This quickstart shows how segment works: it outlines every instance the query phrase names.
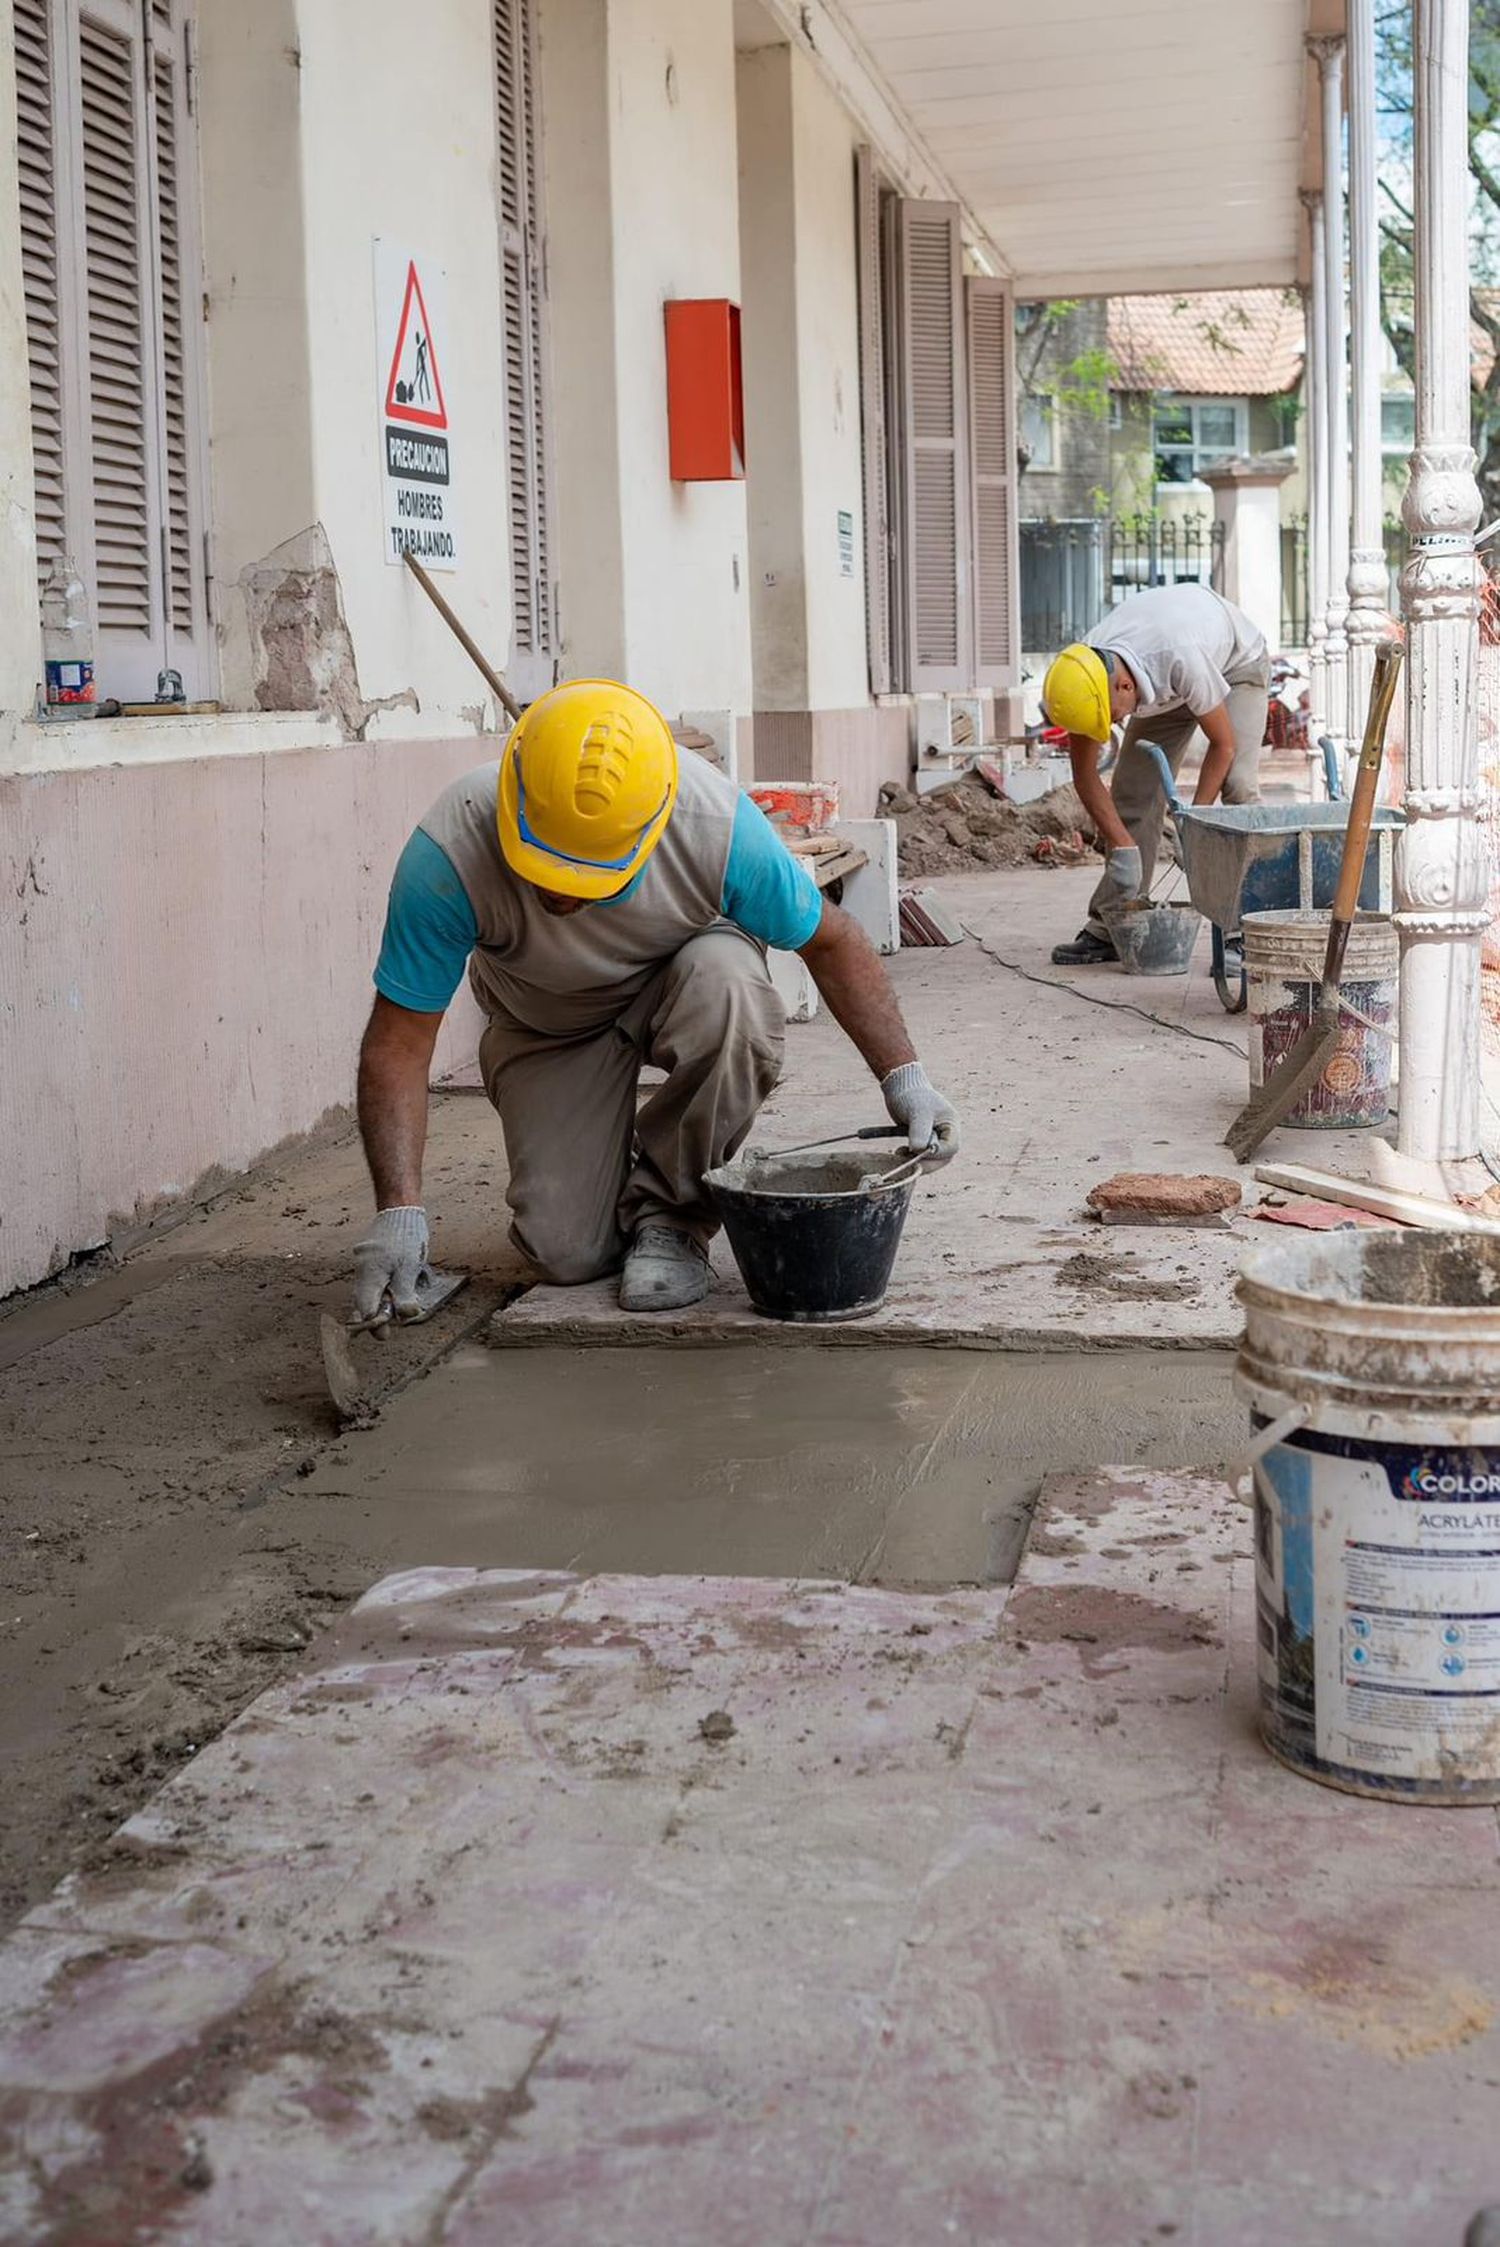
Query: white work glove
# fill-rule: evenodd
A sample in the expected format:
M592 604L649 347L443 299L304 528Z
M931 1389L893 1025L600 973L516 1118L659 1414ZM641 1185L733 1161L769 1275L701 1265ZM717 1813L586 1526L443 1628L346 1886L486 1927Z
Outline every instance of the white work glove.
M1142 853L1137 846L1113 848L1107 855L1104 882L1124 900L1133 900L1140 894L1143 877Z
M362 1321L378 1319L383 1299L388 1292L395 1318L412 1317L422 1309L418 1283L426 1264L430 1233L424 1207L406 1204L378 1211L366 1235L354 1246L356 1317Z
M880 1081L890 1119L905 1131L910 1155L927 1157L934 1166L946 1163L959 1151L959 1124L956 1112L947 1099L933 1087L920 1061L899 1066Z

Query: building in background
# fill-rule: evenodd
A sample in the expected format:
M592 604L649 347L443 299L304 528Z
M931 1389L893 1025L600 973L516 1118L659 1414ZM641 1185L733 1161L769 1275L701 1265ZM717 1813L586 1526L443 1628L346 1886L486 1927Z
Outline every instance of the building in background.
M1082 635L1113 602L1149 585L1184 581L1221 582L1222 523L1207 476L1230 462L1260 461L1275 487L1287 570L1304 570L1306 479L1299 446L1304 319L1297 291L1270 288L1114 297L1061 305L1025 304L1017 310L1023 461L1020 489L1023 645L1033 661L1058 644ZM1266 592L1268 637L1286 638L1280 593Z

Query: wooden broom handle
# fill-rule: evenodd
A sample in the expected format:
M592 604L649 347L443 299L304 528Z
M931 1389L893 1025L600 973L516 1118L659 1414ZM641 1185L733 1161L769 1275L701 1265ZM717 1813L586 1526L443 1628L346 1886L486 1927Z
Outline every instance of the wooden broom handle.
M1402 658L1400 644L1389 640L1377 647L1366 721L1333 909L1333 921L1351 922L1357 908L1384 751L1385 736Z
M522 717L521 707L461 623L420 562L408 551L404 556L405 563L484 678L513 724Z

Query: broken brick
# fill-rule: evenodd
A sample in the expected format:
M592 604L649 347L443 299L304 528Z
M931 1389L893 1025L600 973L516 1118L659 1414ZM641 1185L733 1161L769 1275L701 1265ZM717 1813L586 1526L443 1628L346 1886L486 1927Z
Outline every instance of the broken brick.
M1210 1174L1185 1175L1154 1173L1120 1173L1094 1186L1087 1196L1087 1207L1107 1224L1217 1224L1241 1201L1241 1187L1235 1180Z

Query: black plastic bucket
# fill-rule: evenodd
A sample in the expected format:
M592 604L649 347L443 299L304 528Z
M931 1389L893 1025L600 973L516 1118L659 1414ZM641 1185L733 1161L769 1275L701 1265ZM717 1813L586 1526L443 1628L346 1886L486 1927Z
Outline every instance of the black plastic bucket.
M705 1182L718 1209L753 1307L764 1316L786 1321L819 1323L853 1320L872 1314L883 1303L915 1183L915 1165L905 1163L892 1172L889 1158L848 1151L781 1156L751 1153L740 1162L709 1172Z

